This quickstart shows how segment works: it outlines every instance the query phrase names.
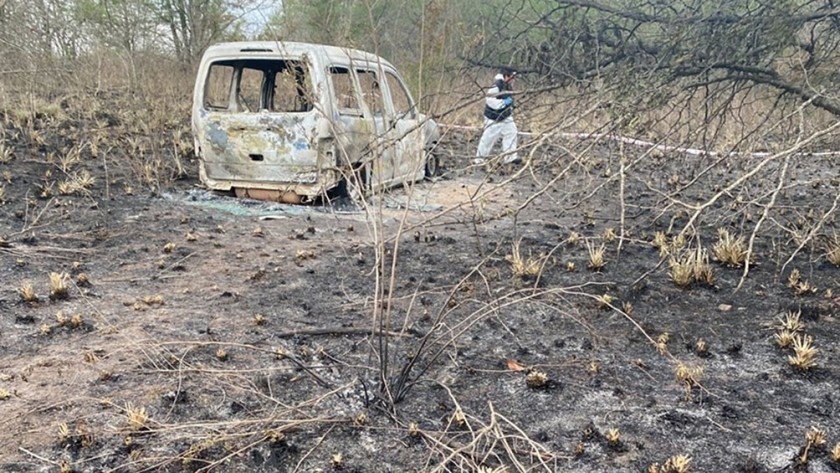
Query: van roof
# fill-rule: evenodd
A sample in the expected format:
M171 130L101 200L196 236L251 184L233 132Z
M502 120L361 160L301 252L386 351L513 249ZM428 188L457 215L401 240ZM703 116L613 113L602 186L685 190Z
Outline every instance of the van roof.
M250 55L261 56L268 54L280 54L292 56L297 56L307 53L321 53L332 61L347 61L348 59L361 62L376 63L393 67L388 61L374 54L350 48L308 43L271 41L245 41L241 42L234 42L218 43L210 46L204 54L204 61L215 59L226 58L242 58Z

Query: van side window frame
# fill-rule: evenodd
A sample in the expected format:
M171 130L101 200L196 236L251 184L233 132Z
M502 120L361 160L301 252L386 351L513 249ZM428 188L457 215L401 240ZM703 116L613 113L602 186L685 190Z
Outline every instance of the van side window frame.
M382 83L382 75L378 73L382 68L360 67L355 67L355 72L360 85L360 90L364 102L371 114L371 118L378 116L387 120L393 117L393 111L390 102L390 98L387 94L386 87ZM371 85L375 90L368 91L363 88L361 74L370 74L373 79ZM377 104L371 103L367 98L375 92L379 94L377 97L381 110L376 107ZM376 112L382 112L378 115Z
M361 106L360 87L354 69L352 65L336 64L331 64L326 67L327 75L334 106L338 114L342 116L360 117L364 117L364 111ZM336 85L336 78L340 75L345 75L349 80L349 84L352 88L352 94L348 94L343 90L337 90ZM352 99L353 104L347 102L348 99ZM351 106L344 106L346 104Z
M417 105L404 82L397 72L391 69L385 69L383 76L390 97L390 101L393 108L396 119L406 119L413 120L417 119ZM403 111L397 110L397 106L394 100L394 92L393 88L398 88L407 101L408 109L405 113L400 113Z

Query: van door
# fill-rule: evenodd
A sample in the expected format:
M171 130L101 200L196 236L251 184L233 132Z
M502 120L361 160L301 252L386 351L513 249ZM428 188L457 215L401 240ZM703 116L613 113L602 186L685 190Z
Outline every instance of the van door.
M395 152L392 133L390 133L392 122L391 115L387 109L385 97L376 70L364 68L357 68L356 71L366 111L366 118L371 125L374 133L368 149L373 159L371 163L375 175L380 177L379 184L386 187L393 185L395 176Z
M364 100L364 94L359 79L351 68L334 65L329 68L329 75L336 113L334 120L336 131L337 146L339 151L339 167L351 169L367 188L381 188L389 178L373 157L372 151L377 148L376 130L377 126L369 107Z
M425 155L425 137L416 106L402 80L392 71L386 70L384 75L392 109L393 129L394 139L396 140L394 154L394 179L404 183L420 180L424 177Z
M200 116L198 141L201 148L206 177L213 180L227 182L233 187L258 187L275 183L316 185L322 163L318 163L318 155L311 140L314 135L319 118L313 102L313 87L308 60L300 58L290 60L268 59L226 60L213 63L209 69L205 96Z

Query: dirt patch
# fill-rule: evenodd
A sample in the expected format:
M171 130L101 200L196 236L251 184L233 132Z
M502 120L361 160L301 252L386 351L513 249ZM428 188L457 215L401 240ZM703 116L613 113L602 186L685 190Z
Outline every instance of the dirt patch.
M830 451L839 440L837 267L827 261L823 245L835 228L836 162L802 159L765 216L765 210L783 163L767 163L763 178L727 191L692 222L694 204L705 203L756 164L747 160L727 165L699 156L623 156L610 143L547 145L524 166L489 170L468 165L475 144L453 135L447 145L446 171L440 179L372 198L367 208L275 206L197 191L194 172L153 192L144 191L116 161L88 158L67 172L29 145L21 131L13 160L0 166L7 175L0 223L2 270L0 338L4 428L0 434L3 471L57 470L63 465L76 471L476 471L478 466L516 471L637 472L686 454L694 471L838 471ZM701 246L710 256L720 227L748 238L764 214L765 223L754 236L750 272L709 260L713 280L674 284L669 258L652 244L660 231L677 261ZM778 347L780 316L800 313L799 342L811 336L818 351L813 368L797 369L788 362L794 349ZM95 183L74 193L44 192L45 183L85 169ZM49 273L65 275L67 294L50 294ZM826 444L805 441L811 426L826 431ZM605 264L598 272L587 267L603 244ZM25 303L19 291L30 281L38 300ZM560 149L593 149L585 160Z

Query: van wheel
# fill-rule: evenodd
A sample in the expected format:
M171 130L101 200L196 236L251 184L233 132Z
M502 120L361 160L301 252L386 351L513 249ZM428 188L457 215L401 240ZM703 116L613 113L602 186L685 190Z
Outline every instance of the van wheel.
M439 171L439 159L433 151L426 151L425 164L425 171L424 176L427 180L432 178L438 175Z
M334 189L334 194L339 197L347 198L358 202L363 195L367 194L370 186L368 176L368 170L367 166L362 165L358 165L353 167L352 171L348 172L345 176Z

